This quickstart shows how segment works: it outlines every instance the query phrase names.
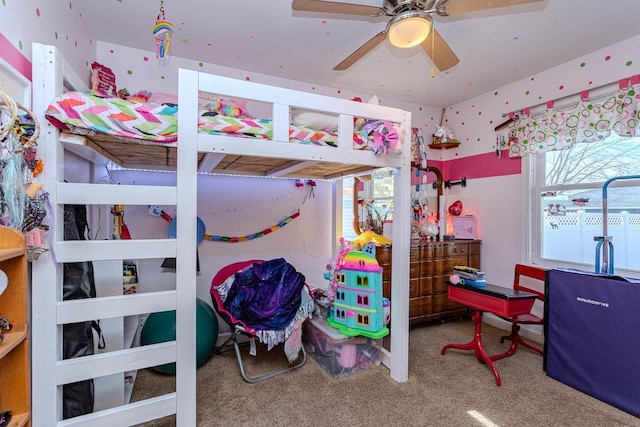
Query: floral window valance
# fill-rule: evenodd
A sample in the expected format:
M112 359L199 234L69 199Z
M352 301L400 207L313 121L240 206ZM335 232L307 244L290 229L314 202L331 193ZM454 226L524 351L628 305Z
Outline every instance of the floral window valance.
M554 108L552 101L547 103L547 107L542 114L536 117L527 109L519 114L512 113L513 123L510 128L509 140L511 141L509 153L509 157L519 157L529 154L536 154L558 150L567 149L579 142L592 142L602 140L608 137L612 131L621 136L629 137L640 136L640 75L620 81L618 90L599 103L590 100L588 91L582 92L577 106L570 111L564 111Z

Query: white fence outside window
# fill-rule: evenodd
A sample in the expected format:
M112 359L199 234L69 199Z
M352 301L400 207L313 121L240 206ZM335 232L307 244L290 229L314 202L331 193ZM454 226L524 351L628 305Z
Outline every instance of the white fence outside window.
M551 215L544 211L542 258L586 264L595 265L597 242L592 238L603 235L603 218L602 214L587 212L567 212L565 216ZM640 214L633 214L625 212L608 214L608 234L613 237L612 241L614 250L613 267L640 271Z

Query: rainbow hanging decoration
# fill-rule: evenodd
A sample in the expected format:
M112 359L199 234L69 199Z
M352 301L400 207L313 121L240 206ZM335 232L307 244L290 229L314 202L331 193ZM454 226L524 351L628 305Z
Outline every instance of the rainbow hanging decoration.
M288 224L293 220L300 216L300 211L298 211L270 227L262 231L244 236L233 237L216 235L212 235L204 233L204 236L200 235L200 240L207 240L212 241L227 242L231 243L247 241L262 237L270 233L282 228ZM153 216L160 216L166 221L172 223L173 219L169 214L162 210L157 206L150 206L149 214ZM173 235L169 237L175 237L175 229L174 227ZM204 231L204 223L202 223L203 233Z
M233 243L246 241L255 239L256 238L262 237L281 228L285 226L300 215L299 211L298 211L274 225L262 231L244 236L234 237L215 235L205 234L204 238L207 240Z
M153 28L153 33L156 46L156 58L162 58L169 53L170 41L170 36L173 29L173 26L165 17L163 5L163 0L160 1L160 9L157 16L156 22Z

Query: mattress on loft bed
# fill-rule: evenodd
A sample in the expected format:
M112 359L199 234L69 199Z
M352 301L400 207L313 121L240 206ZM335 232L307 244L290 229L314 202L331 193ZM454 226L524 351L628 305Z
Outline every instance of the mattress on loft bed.
M175 146L177 141L178 119L178 106L174 104L160 104L139 102L113 97L107 97L91 92L68 92L52 100L44 115L54 126L77 134L90 136L99 133L110 135L124 142L168 146ZM199 133L224 134L250 138L271 139L273 134L273 124L271 119L260 119L248 116L235 117L212 113L203 109L198 119ZM354 135L354 149L373 148L375 143L388 139L389 124L395 129L398 135L395 141L400 141L400 129L397 124L372 121L356 131ZM290 142L294 142L330 146L336 146L338 139L337 132L316 130L303 126L289 125Z

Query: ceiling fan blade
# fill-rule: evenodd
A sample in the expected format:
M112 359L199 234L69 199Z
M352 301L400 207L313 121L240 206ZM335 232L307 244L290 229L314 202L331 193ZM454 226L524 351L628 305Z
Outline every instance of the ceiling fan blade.
M293 0L292 5L292 10L297 11L304 11L330 13L369 16L381 16L385 14L383 9L378 7L354 4L316 0Z
M359 60L366 54L386 39L386 31L382 31L373 37L360 47L334 68L335 71L339 71L346 70Z
M433 28L426 40L420 44L423 49L431 59L435 65L441 72L451 68L459 63L459 59L437 31Z
M447 0L444 4L444 10L447 15L453 15L489 9L524 4L540 2L546 0Z

